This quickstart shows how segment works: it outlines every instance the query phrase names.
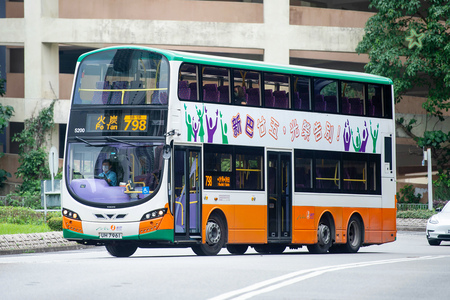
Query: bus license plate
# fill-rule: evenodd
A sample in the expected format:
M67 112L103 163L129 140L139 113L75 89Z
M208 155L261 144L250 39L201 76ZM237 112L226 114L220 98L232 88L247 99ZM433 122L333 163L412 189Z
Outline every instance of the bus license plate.
M99 238L102 239L122 239L122 233L111 233L107 232L105 233L99 233Z

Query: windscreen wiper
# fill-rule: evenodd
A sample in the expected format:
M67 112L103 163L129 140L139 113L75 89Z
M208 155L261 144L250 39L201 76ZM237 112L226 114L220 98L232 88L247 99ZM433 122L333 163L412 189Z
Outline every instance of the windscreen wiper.
M94 145L83 139L77 136L75 136L75 139L84 143L90 146L94 147L96 145Z
M84 143L91 147L103 147L108 145L105 144L101 144L95 145L77 136L75 136L75 139Z
M128 145L135 147L137 147L137 145L135 144L120 140L119 140L115 138L110 137L106 137L106 140L111 141L112 141Z

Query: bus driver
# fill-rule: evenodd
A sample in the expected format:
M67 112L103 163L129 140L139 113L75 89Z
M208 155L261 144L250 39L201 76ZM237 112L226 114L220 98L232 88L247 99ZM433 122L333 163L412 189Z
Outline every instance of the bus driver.
M105 159L102 163L102 168L103 172L99 174L99 177L105 178L105 179L111 187L112 186L117 186L117 176L115 172L111 170L112 165L110 160L109 159Z

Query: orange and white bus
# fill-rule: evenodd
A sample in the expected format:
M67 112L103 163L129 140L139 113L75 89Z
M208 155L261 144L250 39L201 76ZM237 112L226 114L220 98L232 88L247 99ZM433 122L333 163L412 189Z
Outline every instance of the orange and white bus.
M294 66L285 66L245 60L218 57L132 46L106 48L84 54L78 59L66 142L62 199L64 238L84 244L105 245L110 255L122 257L132 255L137 248L168 247L191 247L197 255L215 255L225 246L231 254L244 254L250 246L260 253L281 253L288 247L294 248L304 246L312 253L341 252L357 252L361 246L390 242L396 240L395 159L393 88L391 79L367 74Z

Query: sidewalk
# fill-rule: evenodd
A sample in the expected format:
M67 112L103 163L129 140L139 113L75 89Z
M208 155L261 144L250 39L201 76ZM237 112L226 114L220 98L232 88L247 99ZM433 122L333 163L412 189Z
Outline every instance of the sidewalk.
M28 253L47 252L82 249L94 246L86 246L64 239L61 232L47 232L45 233L22 234L8 235L0 235L0 255ZM426 224L427 220L417 219L397 219L397 231L421 231L425 232Z

